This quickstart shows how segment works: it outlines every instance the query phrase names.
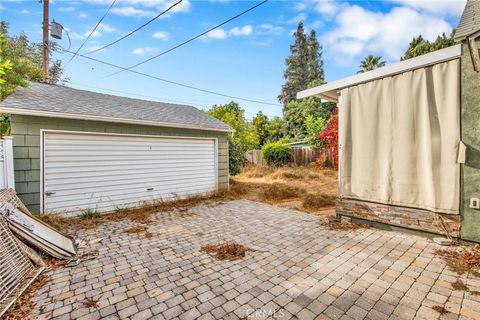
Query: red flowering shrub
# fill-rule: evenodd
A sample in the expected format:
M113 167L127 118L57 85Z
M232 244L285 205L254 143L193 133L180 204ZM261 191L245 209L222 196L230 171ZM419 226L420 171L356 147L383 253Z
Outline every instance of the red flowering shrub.
M319 137L322 142L324 146L322 150L323 151L320 157L328 157L333 161L332 165L336 168L338 168L338 108L335 108L332 112L332 117L328 121L323 132Z

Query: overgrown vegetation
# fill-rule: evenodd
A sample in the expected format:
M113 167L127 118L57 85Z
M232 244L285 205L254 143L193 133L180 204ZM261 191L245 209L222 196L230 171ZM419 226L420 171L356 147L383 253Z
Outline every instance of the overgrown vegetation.
M291 160L292 153L292 149L290 145L285 144L278 142L272 142L263 146L261 150L261 155L268 165L278 167L287 165Z

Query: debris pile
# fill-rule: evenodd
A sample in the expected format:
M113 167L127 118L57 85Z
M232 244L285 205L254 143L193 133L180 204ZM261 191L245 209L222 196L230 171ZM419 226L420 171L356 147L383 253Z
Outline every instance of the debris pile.
M440 249L435 251L436 255L441 257L446 263L450 270L457 273L458 275L462 275L466 273L470 273L476 276L480 276L480 246L477 245L473 247L457 249L458 248L444 249Z
M219 260L228 260L233 261L241 259L245 256L247 251L256 251L250 248L243 246L243 245L231 242L225 242L225 243L213 245L207 245L202 247L200 251L206 253Z
M327 227L331 230L346 231L362 229L366 229L370 228L370 226L365 224L360 224L349 222L343 222L335 219L330 218L328 221L321 224Z

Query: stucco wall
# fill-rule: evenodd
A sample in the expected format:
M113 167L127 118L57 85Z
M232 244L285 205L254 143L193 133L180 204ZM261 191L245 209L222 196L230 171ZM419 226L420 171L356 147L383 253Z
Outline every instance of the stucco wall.
M474 71L468 48L464 43L463 48L462 63L461 86L462 112L461 116L462 126L462 141L467 145L466 162L462 167L462 219L461 236L463 239L480 242L480 210L469 208L470 197L480 198L480 74ZM476 41L479 48L480 46L480 41Z
M218 137L218 173L219 189L224 189L228 188L228 150L227 133L160 127L135 125L90 121L63 119L54 118L12 115L11 122L13 141L14 164L15 176L15 187L20 198L29 209L34 213L38 213L40 209L40 129L48 129L78 131L115 133L172 136Z

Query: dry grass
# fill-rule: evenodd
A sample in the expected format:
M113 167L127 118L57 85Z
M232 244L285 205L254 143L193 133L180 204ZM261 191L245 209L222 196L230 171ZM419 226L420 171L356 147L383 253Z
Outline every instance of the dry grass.
M249 165L244 168L243 172L239 175L232 177L231 181L240 186L247 191L241 197L245 199L261 202L265 202L270 204L324 216L334 216L334 210L335 200L337 189L337 172L330 169L323 169L307 167L285 167L281 168L263 167Z
M254 250L245 246L231 242L228 242L220 244L203 246L200 251L206 253L219 260L228 260L232 261L241 259L241 258L245 257L247 250L252 252L256 250Z
M335 206L336 198L336 197L331 195L325 194L309 194L304 197L302 204L302 207L307 210L314 210L327 207Z
M267 185L264 189L262 195L264 199L271 201L276 201L294 198L299 197L301 194L306 192L305 190L297 187L285 184L279 183L274 183L270 185Z
M459 275L462 275L466 273L470 273L480 277L480 246L474 246L476 247L463 248L459 250L455 249L444 249L436 250L435 254L443 258L451 271L455 272Z

